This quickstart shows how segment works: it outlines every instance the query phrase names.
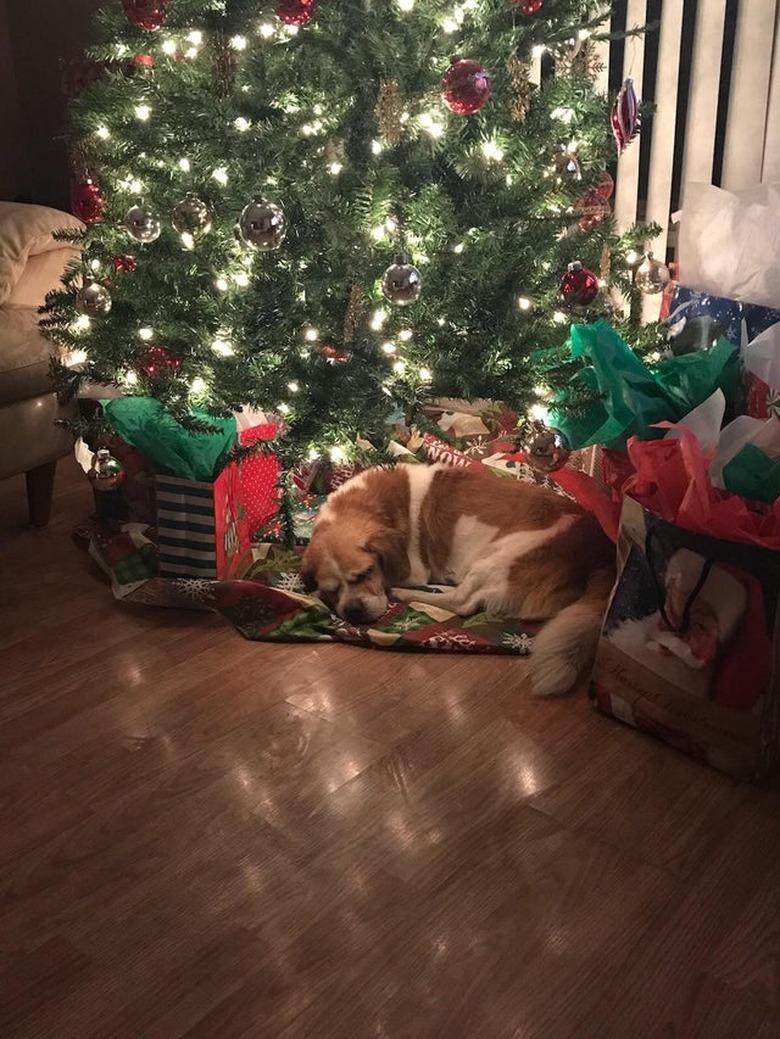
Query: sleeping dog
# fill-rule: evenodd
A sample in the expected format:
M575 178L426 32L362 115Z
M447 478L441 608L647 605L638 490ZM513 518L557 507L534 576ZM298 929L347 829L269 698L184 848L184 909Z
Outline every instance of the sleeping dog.
M395 467L370 469L352 478L331 495L317 517L312 538L302 560L302 578L307 591L316 592L331 610L354 625L369 624L386 613L389 595L400 600L432 603L465 617L482 609L508 618L547 621L534 640L532 668L534 694L549 697L567 692L593 657L603 615L614 580L614 547L593 518L572 501L538 486L503 479L477 467L461 468L402 464ZM441 592L412 591L413 585L444 584L452 586Z

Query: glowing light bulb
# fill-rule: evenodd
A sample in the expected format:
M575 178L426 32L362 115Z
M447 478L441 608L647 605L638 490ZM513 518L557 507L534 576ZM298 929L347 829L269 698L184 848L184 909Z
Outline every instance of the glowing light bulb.
M184 172L190 172L191 166L189 159L184 157L179 160L178 165L180 169Z
M337 176L341 173L343 169L343 165L338 162L334 162L329 165L328 170L332 176Z
M518 308L522 311L529 311L532 306L532 301L528 297L524 296L519 296L517 300L517 304Z
M222 186L226 186L228 182L228 175L226 169L222 167L213 170L212 177Z
M291 409L289 405L284 402L282 402L277 405L277 409L281 414L286 415L290 413Z
M378 225L371 229L371 235L376 241L380 241L384 238L385 234L385 225Z
M206 389L206 383L204 379L200 377L196 377L192 382L190 387L192 392L196 394L203 393Z
M547 407L542 404L538 403L531 406L529 410L529 415L536 421L546 424L548 423L550 417L550 413Z
M294 381L290 381L287 385L288 390L292 393L298 393L300 388L299 384Z
M319 330L314 327L307 327L304 332L304 339L308 342L316 342L319 337Z
M631 266L635 265L639 261L640 257L639 253L631 248L625 255L625 259L627 264Z
M419 371L419 376L422 381L429 382L432 378L432 374L430 370L426 367L422 367Z
M232 48L237 51L244 51L247 46L247 38L241 35L235 35L229 41Z
M136 385L138 382L138 378L137 374L133 371L128 371L125 376L125 380L128 385Z
M168 38L163 41L161 48L163 53L169 56L173 56L177 50L177 44L173 39Z
M105 125L100 125L96 131L96 135L101 139L105 140L110 137L110 133L108 129Z
M548 386L542 385L535 386L533 391L535 395L541 398L546 398L550 396L550 390Z
M453 246L452 252L456 254L461 254L464 250L465 246L464 243L460 242Z
M567 323L568 319L567 315L563 311L558 310L553 313L552 318L553 321L558 324L562 324Z
M481 151L484 157L488 162L501 162L504 157L504 152L499 146L495 140L490 140L483 143Z
M150 341L154 336L154 330L150 327L143 327L138 330L139 338L144 341Z
M584 28L579 30L578 35L578 39L583 40L588 39L591 35L591 30L587 29L588 28Z
M244 132L248 131L251 125L250 121L243 117L240 116L235 119L233 124L236 129L240 132Z
M268 39L272 37L275 33L275 27L270 23L266 22L259 25L259 33L264 39Z
M148 121L151 114L151 107L145 104L135 106L134 112L137 119L141 121Z
M371 148L372 154L377 155L381 154L383 150L383 145L381 141L375 139L372 141Z
M389 341L382 344L381 348L384 353L388 355L392 355L396 353L397 349L396 345L392 342Z
M399 10L405 13L412 11L415 5L415 0L397 0Z
M141 194L143 191L143 183L139 179L135 178L131 178L128 183L128 190L133 194Z
M332 461L337 464L343 463L346 459L346 454L340 447L335 446L330 449L329 455Z
M446 322L444 318L443 317L439 317L438 319L437 317L437 325L440 327L444 327L444 326Z
M195 47L189 47L184 53L186 58L193 59L198 56L198 49Z
M317 460L320 456L319 451L313 448L311 448L308 452L307 456L307 460L311 462Z
M406 366L404 361L401 359L399 359L394 362L393 367L393 371L397 374L402 374L405 370Z
M458 23L454 18L446 17L442 23L442 30L444 33L451 34L457 31L459 27Z
M218 338L212 342L212 350L219 355L224 357L233 356L234 354L234 350L230 342L224 339Z
M238 272L233 276L233 280L236 285L241 288L247 288L250 282L250 278L248 274L244 272Z
M387 317L387 313L380 308L374 311L371 316L370 323L370 328L375 331L381 330Z
M551 118L567 123L571 123L575 117L576 114L573 108L567 107L555 107L550 114Z
M200 46L203 41L203 35L201 31L197 30L193 30L186 36L189 42L196 46Z
M299 30L299 26L295 25L285 25L284 30L289 36L296 36Z
M398 338L404 342L408 342L412 337L413 333L411 329L404 329L400 331Z
M226 278L220 276L215 279L215 286L219 292L225 292L229 289L229 284Z
M91 325L91 322L89 316L81 313L75 322L75 326L78 331L85 331L89 329Z

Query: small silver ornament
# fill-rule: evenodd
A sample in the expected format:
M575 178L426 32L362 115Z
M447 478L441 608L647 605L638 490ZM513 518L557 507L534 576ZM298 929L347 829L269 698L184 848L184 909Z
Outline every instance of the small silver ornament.
M259 195L243 209L239 218L239 228L242 238L251 246L261 251L271 251L279 248L286 234L286 218L281 207Z
M142 243L151 243L159 237L161 232L161 224L159 216L140 202L129 209L124 218L124 225L133 240Z
M536 473L547 474L563 467L566 463L570 455L570 451L562 434L558 431L547 426L539 421L535 421L530 428L523 446L526 462Z
M212 227L211 211L208 204L192 192L188 192L183 200L177 203L172 212L171 221L173 228L180 234L188 234L196 239L207 233Z
M643 261L636 270L634 279L637 287L644 293L649 295L662 292L670 280L671 275L668 267L653 257L652 253L648 253Z
M411 257L407 254L403 253L396 256L395 261L391 266L387 268L382 277L382 291L386 299L397 306L405 306L417 301L421 291L422 283L420 271L411 262Z
M569 146L565 144L559 144L554 155L554 167L556 172L559 177L572 180L580 180L582 176L580 162L575 152L569 150Z
M102 285L94 281L88 281L77 291L76 300L76 308L80 314L86 315L92 318L106 316L112 308L112 299L108 290Z
M124 470L121 462L112 456L107 448L100 448L92 457L91 467L87 475L91 482L94 489L101 492L115 490L124 479Z

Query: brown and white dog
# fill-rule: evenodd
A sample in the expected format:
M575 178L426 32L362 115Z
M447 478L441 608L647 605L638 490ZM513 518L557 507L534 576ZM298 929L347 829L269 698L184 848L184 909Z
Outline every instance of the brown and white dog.
M535 638L532 659L533 688L536 695L551 696L567 692L594 654L603 615L614 580L614 549L595 519L574 502L541 487L500 478L482 469L402 464L395 467L370 469L352 478L331 495L317 517L312 538L302 560L302 578L307 591L316 591L328 608L355 625L370 623L386 613L389 595L405 601L429 602L466 617L481 608L502 616L547 622ZM408 586L446 584L454 586L442 592L416 591Z

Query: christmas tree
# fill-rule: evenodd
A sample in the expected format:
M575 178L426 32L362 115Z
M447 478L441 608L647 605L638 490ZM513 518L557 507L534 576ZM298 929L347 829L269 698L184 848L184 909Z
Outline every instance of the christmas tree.
M593 36L601 30L590 0L194 0L116 0L97 14L98 43L88 52L100 75L71 105L68 131L74 162L74 211L86 221L81 261L68 268L62 289L49 296L43 324L50 336L83 360L55 372L61 390L83 379L158 399L183 425L202 426L204 411L217 417L249 405L281 415L287 428L275 446L287 463L329 452L349 455L359 437L382 449L394 420L422 422L425 402L441 396L504 401L520 413L565 392L571 371L562 351L569 325L612 312L609 290L634 293L624 255L653 232L641 226L619 236L610 217L608 167L615 157L608 98L595 93ZM542 55L540 84L532 81L531 62Z

